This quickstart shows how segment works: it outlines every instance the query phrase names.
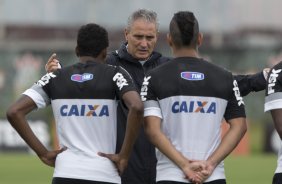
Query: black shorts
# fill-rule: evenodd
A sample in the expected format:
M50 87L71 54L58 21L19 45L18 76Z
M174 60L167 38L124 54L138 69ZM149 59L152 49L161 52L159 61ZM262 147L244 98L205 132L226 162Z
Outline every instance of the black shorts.
M226 180L224 179L219 179L221 180L215 180L210 182L206 182L202 184L226 184ZM187 183L172 181L161 181L157 182L157 184L187 184Z
M113 184L115 183L111 183L98 181L85 180L79 179L66 178L54 177L52 180L52 184Z
M282 173L276 173L273 177L273 179L272 184L282 184Z

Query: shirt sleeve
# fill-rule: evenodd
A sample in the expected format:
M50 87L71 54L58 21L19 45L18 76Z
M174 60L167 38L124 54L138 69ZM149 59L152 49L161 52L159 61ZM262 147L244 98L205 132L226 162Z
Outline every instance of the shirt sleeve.
M154 116L158 117L162 119L162 114L158 99L155 93L154 93L152 76L151 75L147 75L146 77L145 75L143 82L140 95L141 95L141 98L144 104L144 117L150 116Z
M37 106L37 108L44 108L50 104L50 99L47 94L43 89L42 87L37 84L34 84L31 88L27 89L23 94L28 96L34 101Z
M113 81L117 92L119 97L121 97L125 92L132 91L137 91L134 83L130 75L126 70L119 66L117 66L116 69L116 71L113 77Z
M255 91L255 92L264 90L266 86L266 81L263 74L263 71L262 71L252 75L235 75L234 77L238 83L238 84L240 91L241 95L244 96L248 95L251 92Z
M231 95L228 101L226 109L224 116L225 119L228 120L241 117L246 117L244 104L243 99L241 96L239 88L236 80L233 80L232 88L231 93Z
M282 66L282 62L280 62L280 63L276 65L270 70L267 81L266 94L265 98L264 111L266 112L270 110L282 108Z
M56 78L57 76L58 71L57 71L54 73L51 72L46 74L39 80L30 88L26 90L23 94L29 96L36 104L38 109L39 108L43 108L49 105L50 105L51 101L50 93L51 85L53 78Z

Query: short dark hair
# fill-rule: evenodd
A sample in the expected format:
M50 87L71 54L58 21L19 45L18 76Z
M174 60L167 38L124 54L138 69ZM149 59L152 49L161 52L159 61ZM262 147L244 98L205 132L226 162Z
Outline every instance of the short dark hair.
M198 22L196 18L192 12L186 11L181 11L176 13L175 13L170 23L169 30L170 28L170 34L172 38L172 40L176 46L177 47L191 47L191 46L195 48L197 45L197 39L199 32L199 27Z
M102 27L97 24L91 23L90 23L80 27L77 37L77 43L76 52L77 56L88 56L97 57L101 52L103 50L109 46L109 43L108 34L105 28Z

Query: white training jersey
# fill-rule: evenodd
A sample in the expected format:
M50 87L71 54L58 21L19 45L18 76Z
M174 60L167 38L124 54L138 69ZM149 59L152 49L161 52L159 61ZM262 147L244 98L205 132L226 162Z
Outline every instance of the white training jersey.
M144 80L141 95L145 107L144 116L156 116L162 118L161 129L168 138L176 149L183 154L186 158L196 160L206 160L216 149L220 143L221 139L221 124L224 116L226 120L241 117L245 117L244 104L238 88L237 83L233 78L232 74L223 69L201 59L185 57L177 58L155 69L146 76ZM170 160L162 153L158 149L156 152L158 161L157 166L157 181L162 181L166 180L190 183L184 176L183 172ZM213 173L207 180L207 182L219 179L225 179L224 166L222 161L216 168Z
M58 155L53 176L58 177L80 179L116 183L122 183L115 166L109 159L99 156L98 152L110 153L114 154L116 147L116 135L117 131L116 116L116 112L117 100L127 91L135 90L135 87L130 77L125 70L120 67L111 66L93 61L90 61L85 64L80 63L64 68L53 73L49 73L44 76L35 84L23 94L31 97L40 109L51 103L55 119L60 148L61 147L67 147L67 150Z
M276 109L282 109L282 62L280 62L280 63L274 66L270 71L268 77L266 91L265 103L264 108L265 112L270 111ZM278 157L277 166L275 173L282 173L282 141L280 141L280 148L278 153Z

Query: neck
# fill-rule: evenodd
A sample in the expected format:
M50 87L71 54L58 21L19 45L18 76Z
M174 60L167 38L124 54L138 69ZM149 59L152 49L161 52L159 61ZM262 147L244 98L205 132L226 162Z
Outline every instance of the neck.
M80 63L84 63L84 64L88 61L96 61L100 63L103 63L103 60L100 58L98 57L94 58L96 57L86 56L81 56L80 55L79 60Z
M174 57L192 57L199 58L199 55L197 50L196 49L188 48L179 48L175 49L174 47L173 52Z

